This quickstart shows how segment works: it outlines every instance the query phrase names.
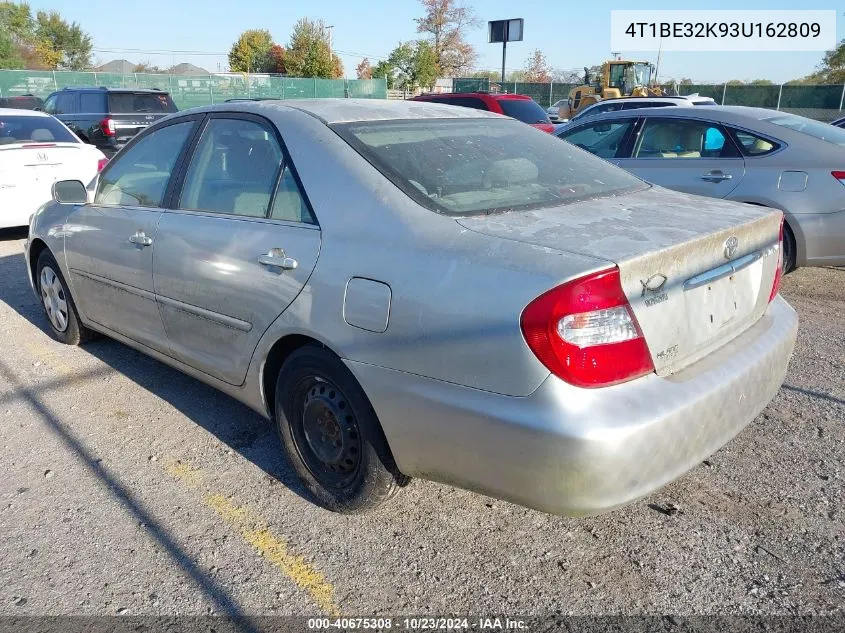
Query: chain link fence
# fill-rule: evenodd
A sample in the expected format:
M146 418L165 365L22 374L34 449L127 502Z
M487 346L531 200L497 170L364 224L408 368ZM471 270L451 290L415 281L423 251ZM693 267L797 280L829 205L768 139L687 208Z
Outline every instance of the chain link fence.
M0 97L29 94L43 98L55 91L67 87L98 87L140 89L157 89L168 91L179 109L218 103L234 98L277 98L284 99L307 98L368 98L387 99L387 87L384 79L363 80L300 78L294 78L266 75L226 74L203 76L196 76L161 74L127 74L87 72L41 71L7 71L0 71Z
M845 85L759 85L696 84L678 86L679 95L696 94L713 98L720 105L737 105L767 108L789 112L823 121L831 121L842 115L845 98ZM548 107L559 100L567 98L570 90L577 84L553 83L493 82L485 78L460 78L453 81L453 92L487 92L494 91L528 95L543 107ZM663 88L672 94L673 86L667 86Z

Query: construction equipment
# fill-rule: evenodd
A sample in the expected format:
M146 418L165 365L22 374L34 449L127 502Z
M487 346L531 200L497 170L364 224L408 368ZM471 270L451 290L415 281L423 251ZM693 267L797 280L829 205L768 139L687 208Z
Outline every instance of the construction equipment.
M584 84L573 88L569 94L567 104L561 107L559 113L560 120L568 120L583 108L607 98L664 96L661 87L652 85L653 65L648 62L617 59L602 63L600 75L595 81L591 82L589 69L585 68Z

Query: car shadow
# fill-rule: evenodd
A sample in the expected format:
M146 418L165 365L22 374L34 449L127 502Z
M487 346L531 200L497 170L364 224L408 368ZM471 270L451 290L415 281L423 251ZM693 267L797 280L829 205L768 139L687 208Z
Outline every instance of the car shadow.
M238 401L203 383L115 340L104 337L83 345L82 349L153 394L167 402L186 417L215 436L222 442L303 498L312 500L287 461L274 425ZM41 307L28 284L24 256L0 256L0 299L33 325L49 335L49 328Z

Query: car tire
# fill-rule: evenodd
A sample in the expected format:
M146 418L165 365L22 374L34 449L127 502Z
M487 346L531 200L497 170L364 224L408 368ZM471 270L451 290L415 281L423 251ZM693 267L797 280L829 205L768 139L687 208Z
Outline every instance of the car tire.
M382 505L410 480L398 470L377 417L366 395L352 374L335 355L320 345L307 345L292 353L283 364L276 382L275 401L276 425L288 460L317 504L331 511L348 514L361 513Z
M59 267L53 255L48 250L44 250L39 256L36 265L36 281L38 293L41 298L41 305L47 317L50 332L56 340L69 345L78 345L96 337L95 333L83 325L79 317L75 304Z
M788 225L784 224L783 239L783 275L788 274L796 269L796 260L797 256L796 241L794 235Z

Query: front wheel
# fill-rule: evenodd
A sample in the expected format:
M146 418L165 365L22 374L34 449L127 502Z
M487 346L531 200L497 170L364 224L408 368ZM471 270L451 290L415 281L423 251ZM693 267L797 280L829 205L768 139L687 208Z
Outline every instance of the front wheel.
M377 417L365 394L351 373L333 353L316 345L308 345L292 353L280 371L276 386L276 424L287 457L308 490L319 505L336 512L355 513L367 511L385 502L410 481L397 468Z
M44 250L39 256L36 266L37 284L42 306L48 319L51 335L61 342L70 345L77 345L95 337L94 332L85 327L80 320L74 303L56 260L48 250Z

